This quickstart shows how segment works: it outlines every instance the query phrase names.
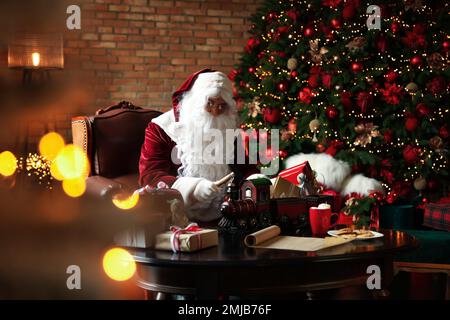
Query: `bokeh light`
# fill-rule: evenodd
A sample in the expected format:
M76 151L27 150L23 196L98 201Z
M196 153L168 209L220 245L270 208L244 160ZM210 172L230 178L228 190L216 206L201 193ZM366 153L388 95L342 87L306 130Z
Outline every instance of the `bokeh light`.
M0 174L4 176L10 176L14 174L17 168L17 159L12 152L8 151L3 151L5 152L0 153Z
M40 54L37 52L33 52L32 55L32 63L34 67L38 67L40 63Z
M86 182L84 177L80 177L80 178L71 179L67 179L63 180L62 185L64 191L68 196L73 197L79 197L84 194L84 193L86 189Z
M51 132L49 133L48 133L42 137L39 143L39 150L40 154L50 160L53 160L64 146L65 145L63 137L59 134L55 132Z
M55 174L54 178L58 180L75 179L83 177L87 177L89 173L89 162L87 156L83 150L80 147L70 144L63 147L54 159L51 170L52 175Z
M113 248L108 250L105 254L103 258L103 268L106 274L112 279L116 281L125 281L131 278L135 274L136 270L136 264L131 255L127 250L120 248Z
M124 210L128 210L131 209L136 206L139 200L139 194L136 192L130 195L124 193L120 193L113 196L112 201L114 205L120 209Z
M64 179L64 178L59 170L57 165L56 162L53 161L50 166L50 172L53 178L59 181L63 181Z

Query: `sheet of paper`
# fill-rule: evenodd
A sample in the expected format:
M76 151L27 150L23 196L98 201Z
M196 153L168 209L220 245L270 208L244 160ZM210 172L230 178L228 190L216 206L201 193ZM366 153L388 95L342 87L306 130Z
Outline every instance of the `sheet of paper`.
M250 247L255 248L277 249L284 250L309 251L315 251L350 242L353 240L333 237L320 238L306 237L280 236L280 229L276 226L271 226L249 235L245 239L245 244Z
M315 251L334 246L343 244L352 241L339 238L322 238L302 237L280 236L276 237L268 240L260 244L251 247L257 248L278 249L285 250L308 251Z

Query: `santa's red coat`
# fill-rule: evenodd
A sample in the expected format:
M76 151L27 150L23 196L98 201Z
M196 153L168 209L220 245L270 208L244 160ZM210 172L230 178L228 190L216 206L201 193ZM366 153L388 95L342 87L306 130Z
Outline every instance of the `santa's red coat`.
M139 164L139 184L142 186L149 185L155 188L160 181L166 183L170 188L176 180L178 174L177 170L181 165L173 163L171 158L172 150L176 144L157 123L150 122L147 127L145 133L145 140L141 149L141 154ZM260 173L255 165L247 164L231 164L230 168L235 174L235 182L239 183L243 179L254 173Z

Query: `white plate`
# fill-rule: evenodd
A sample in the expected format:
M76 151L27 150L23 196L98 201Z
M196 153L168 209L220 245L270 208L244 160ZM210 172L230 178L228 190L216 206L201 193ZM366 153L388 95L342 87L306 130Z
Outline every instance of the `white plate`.
M378 232L373 231L369 231L373 234L373 237L367 238L355 238L352 240L369 240L382 237L384 236L383 234ZM327 232L329 233L328 234L334 237L340 237L342 236L335 234L339 231L337 230L331 230Z

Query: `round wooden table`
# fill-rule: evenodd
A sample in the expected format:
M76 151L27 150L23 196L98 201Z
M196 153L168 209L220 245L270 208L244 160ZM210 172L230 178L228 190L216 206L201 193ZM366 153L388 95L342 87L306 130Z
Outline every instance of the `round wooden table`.
M352 286L365 286L370 275L367 270L370 265L379 266L381 273L381 289L373 291L380 295L385 295L394 275L393 264L394 255L399 252L417 247L417 241L412 237L402 232L390 230L381 230L385 237L368 240L360 240L313 252L305 252L285 250L256 249L230 243L228 239L220 236L218 246L192 253L176 253L147 249L129 249L137 264L137 281L139 286L149 292L160 292L160 297L166 294L175 294L192 296L201 299L216 299L230 296L267 295L287 294L297 292L314 292L318 290L342 288Z

